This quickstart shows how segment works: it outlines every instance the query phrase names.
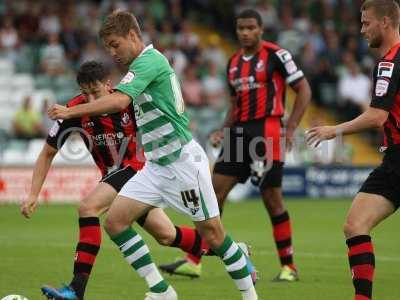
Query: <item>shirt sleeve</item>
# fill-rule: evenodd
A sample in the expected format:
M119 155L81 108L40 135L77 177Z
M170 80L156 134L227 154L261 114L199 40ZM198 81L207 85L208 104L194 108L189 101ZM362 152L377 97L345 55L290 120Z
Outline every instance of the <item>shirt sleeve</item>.
M80 127L79 122L75 119L71 119L69 120L56 120L53 125L50 129L46 140L47 144L58 150L61 149L65 142L68 138L72 132L76 132Z
M274 52L278 69L281 74L285 79L287 84L291 85L292 86L303 78L304 78L304 74L302 70L298 68L298 67L289 51L284 49L280 49L275 52Z
M396 94L398 93L400 85L399 83L400 77L400 65L392 62L383 61L379 62L374 71L374 82L372 94L372 98L370 106L374 108L379 108L387 111L391 110L395 101Z
M138 96L143 93L146 88L157 76L159 72L160 67L159 62L153 62L145 55L136 59L137 60L131 66L128 72L116 87L115 89L129 96L134 100Z
M236 96L236 92L234 88L230 82L229 77L229 73L231 61L231 59L230 59L227 64L226 71L226 80L229 92L231 97L232 97Z

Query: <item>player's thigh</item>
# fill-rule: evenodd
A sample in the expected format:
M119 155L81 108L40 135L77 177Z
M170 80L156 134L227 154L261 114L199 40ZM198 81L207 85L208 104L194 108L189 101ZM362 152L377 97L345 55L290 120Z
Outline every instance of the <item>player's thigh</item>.
M355 197L348 213L344 228L345 234L347 238L357 235L369 234L372 229L389 216L394 213L395 209L394 204L382 195L360 192Z
M203 221L214 217L219 216L219 211L218 202L212 184L209 163L208 159L204 151L197 142L192 141L183 147L181 156L182 158L165 167L160 167L156 172L160 185L163 201L172 208L188 216L194 221Z
M91 193L82 200L80 204L78 209L80 218L81 217L98 216L104 213L110 207L112 202L117 195L117 191L113 187L106 183L100 182Z
M175 240L176 234L176 230L174 225L170 219L164 211L160 208L155 208L150 210L147 214L145 222L142 227L157 240L160 244L165 245L170 245Z
M118 170L102 178L100 182L90 195L83 200L79 208L79 215L82 217L103 214L110 206L112 202L115 198L117 194L129 179L133 177L137 173L130 166Z
M141 202L134 199L119 195L118 195L112 203L112 204L108 211L105 223L105 228L109 234L116 234L130 226L135 221L153 207L146 203Z

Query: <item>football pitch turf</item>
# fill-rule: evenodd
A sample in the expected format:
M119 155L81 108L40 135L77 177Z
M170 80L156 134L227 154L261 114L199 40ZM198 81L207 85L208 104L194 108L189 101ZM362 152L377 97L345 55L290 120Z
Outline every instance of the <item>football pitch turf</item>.
M228 232L238 241L245 241L252 246L252 259L261 277L256 286L261 300L353 300L353 291L342 230L342 225L350 202L349 198L323 201L300 199L287 200L287 205L293 221L295 254L295 261L299 269L300 281L293 283L273 283L269 280L277 274L279 265L271 233L271 226L261 202L255 201L236 203L228 203L224 212L223 222ZM41 205L31 220L26 220L20 215L18 205L5 205L0 207L0 299L9 294L21 294L32 300L44 299L41 294L39 288L43 283L59 286L62 281L68 283L71 277L73 259L77 236L76 205ZM103 234L103 245L94 268L87 290L86 300L104 300L135 299L142 300L147 289L145 284L123 259L117 249L109 240L107 235ZM399 239L400 217L395 214L378 227L373 233L376 255L376 267L374 293L374 299L383 300L400 300L400 244ZM203 273L200 279L192 279L166 275L165 278L176 288L180 300L240 300L241 296L226 273L221 262L212 256L203 259ZM150 247L152 256L156 264L170 262L181 255L180 250L158 246L148 234L138 230ZM175 224L191 224L188 219L170 210L166 211Z

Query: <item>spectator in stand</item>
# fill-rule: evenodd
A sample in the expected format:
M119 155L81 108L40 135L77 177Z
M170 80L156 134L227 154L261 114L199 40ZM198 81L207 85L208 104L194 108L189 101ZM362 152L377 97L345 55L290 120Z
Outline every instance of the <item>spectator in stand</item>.
M362 73L358 64L354 60L347 65L347 71L339 79L338 88L338 92L341 102L342 111L346 114L347 119L352 119L359 115L367 109L369 105L370 99L371 82L368 76Z
M221 47L221 40L218 34L212 33L214 34L209 35L208 38L208 45L204 50L202 55L205 62L214 64L217 68L217 71L222 70L220 71L225 70L227 58L224 52Z
M66 63L67 61L65 56L65 52L63 46L59 42L59 37L57 33L52 33L54 34L49 34L48 39L48 43L41 49L40 62L41 67L43 72L49 75L58 75L63 73L66 67Z
M185 55L182 51L177 45L175 41L173 41L171 45L164 51L164 55L166 56L174 70L178 78L182 78L183 73L186 68L188 61Z
M201 81L199 79L196 72L196 67L193 65L188 65L185 70L182 82L182 95L185 100L185 104L189 107L199 107L205 104L203 97L203 93Z
M225 84L221 77L218 73L218 68L217 64L213 61L209 61L208 66L207 74L201 79L203 94L204 94L205 104L214 110L219 112L223 111L226 106L225 100L226 100Z
M181 27L181 31L177 36L177 44L182 50L188 58L191 63L192 61L192 63L196 61L200 52L199 45L199 39L198 35L191 30L189 24L186 20L182 22Z
M12 17L6 17L3 21L3 25L0 31L0 56L13 61L14 63L17 59L18 55L18 49L20 45L19 36L18 32L14 26Z
M42 5L43 12L41 16L40 15L39 28L40 34L45 37L51 34L56 34L60 33L61 29L61 25L58 13L58 6L57 2L50 2L50 5Z
M39 112L33 110L31 102L31 97L27 95L24 99L22 108L15 114L13 122L13 126L14 134L17 139L30 139L43 137L43 129L41 123L41 117Z

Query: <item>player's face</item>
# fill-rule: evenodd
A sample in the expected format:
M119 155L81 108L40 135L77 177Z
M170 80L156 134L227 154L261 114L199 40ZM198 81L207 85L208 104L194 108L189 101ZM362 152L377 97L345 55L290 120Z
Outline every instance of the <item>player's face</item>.
M239 18L238 20L237 18L236 29L237 36L238 38L240 43L243 48L252 48L256 46L259 42L261 40L262 32L262 27L258 25L257 20L254 18Z
M140 53L142 49L142 42L132 29L125 37L114 34L109 35L104 38L104 42L106 49L112 57L114 61L120 64L126 65L130 65L133 59L135 59Z
M367 40L370 48L378 48L380 47L382 43L383 37L381 29L381 21L377 19L373 10L374 9L370 9L368 10L364 10L362 11L361 20L362 26L361 31L361 33Z
M89 103L90 102L91 102L98 98L99 98L110 93L111 88L111 84L109 80L105 82L97 81L93 83L83 84L80 85L80 89L83 95L85 95Z

